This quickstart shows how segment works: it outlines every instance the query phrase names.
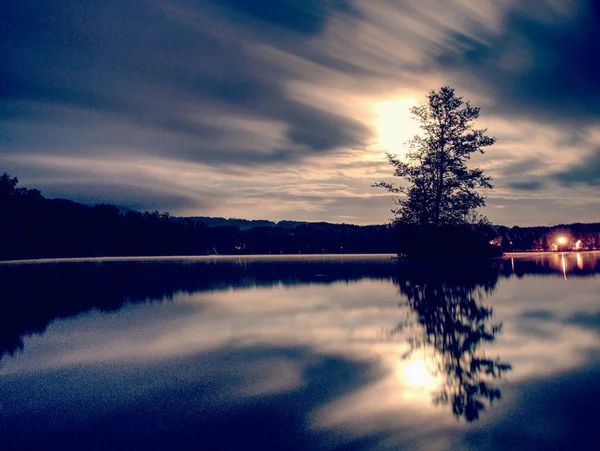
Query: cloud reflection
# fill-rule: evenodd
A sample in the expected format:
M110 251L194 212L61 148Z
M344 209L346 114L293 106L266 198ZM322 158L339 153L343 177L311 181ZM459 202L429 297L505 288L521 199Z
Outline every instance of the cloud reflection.
M560 255L529 255L468 267L452 265L435 268L398 266L387 257L308 257L296 259L220 258L126 261L94 261L74 263L0 265L0 275L5 282L1 321L3 358L0 363L0 378L14 386L16 379L33 381L68 373L77 387L79 371L102 374L103 368L120 368L110 376L122 380L124 393L133 380L126 377L142 368L176 375L176 380L210 387L211 380L222 381L212 388L214 399L226 399L232 404L301 393L315 384L310 372L318 365L331 390L338 384L340 367L348 368L343 377L349 382L322 402L308 402L303 417L315 431L346 431L348 437L360 438L376 430L394 435L411 429L415 440L440 428L454 428L453 414L482 423L513 406L516 386L585 365L591 351L599 347L595 306L598 265L597 254L581 253L582 270L575 254L565 254L570 283L564 283ZM153 393L166 379L156 377L145 393ZM505 385L501 381L508 362L514 366ZM393 337L387 333L399 323L404 324ZM490 407L490 401L498 399L501 388L504 400ZM445 408L432 404L432 394ZM228 363L219 363L220 354Z

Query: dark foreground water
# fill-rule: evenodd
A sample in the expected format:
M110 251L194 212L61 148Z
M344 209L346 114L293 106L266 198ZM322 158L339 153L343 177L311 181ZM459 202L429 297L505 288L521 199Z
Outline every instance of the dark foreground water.
M446 449L575 450L600 448L600 253L529 255L471 264L399 265L388 257L343 257L183 259L0 264L0 449L195 449L208 450L263 449Z

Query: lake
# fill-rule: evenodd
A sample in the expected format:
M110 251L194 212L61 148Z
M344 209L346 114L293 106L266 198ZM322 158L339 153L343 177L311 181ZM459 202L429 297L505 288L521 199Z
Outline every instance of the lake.
M459 450L597 449L600 420L600 252L520 255L478 262L399 263L388 256L229 257L58 261L0 264L0 449L199 449L203 450L304 449L368 450L372 449Z

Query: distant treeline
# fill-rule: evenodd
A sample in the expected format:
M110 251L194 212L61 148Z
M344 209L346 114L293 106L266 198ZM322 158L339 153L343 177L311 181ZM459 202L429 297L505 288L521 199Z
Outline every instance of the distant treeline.
M277 222L266 220L251 220L236 218L230 218L198 216L187 218L194 221L202 223L210 227L229 226L237 226L241 230L245 230L257 227L271 227L294 228L300 225L311 224L306 221L293 221L285 220Z
M576 241L581 241L580 246L580 250L587 250L600 249L600 223L575 223L573 224L562 224L553 226L523 227L515 226L511 228L503 226L495 227L497 237L494 241L506 252L513 251L552 251L558 237L563 236L568 240L568 244L565 249L572 249Z
M0 260L35 258L112 256L237 254L376 253L393 253L396 246L392 227L387 225L361 226L343 224L282 222L277 224L267 221L226 220L219 218L187 218L171 217L168 213L124 211L113 205L88 206L63 199L47 199L37 190L18 187L18 179L5 174L0 177Z
M63 199L47 199L38 190L19 187L17 178L5 174L0 176L0 260L35 258L112 256L239 254L389 253L398 252L398 234L392 225L359 226L355 225L305 222L232 219L204 217L172 217L168 213L124 211L115 206L104 204L89 206ZM572 243L581 239L581 249L600 249L600 223L561 225L550 227L516 227L493 226L490 239L504 251L551 250L557 236L566 235ZM426 246L433 238L426 235L414 240L414 246ZM450 246L446 241L438 246Z

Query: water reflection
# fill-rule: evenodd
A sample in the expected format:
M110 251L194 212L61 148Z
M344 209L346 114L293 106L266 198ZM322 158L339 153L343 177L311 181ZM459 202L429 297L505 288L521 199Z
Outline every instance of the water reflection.
M194 293L232 289L264 288L280 285L288 286L369 280L399 280L395 264L388 258L347 256L343 258L304 258L266 259L256 258L106 261L65 262L41 264L0 264L0 280L2 284L2 296L0 300L0 357L23 349L23 336L43 333L49 324L56 319L72 317L93 309L105 312L120 310L125 304L169 301L178 293ZM550 276L559 275L564 278L593 276L600 272L600 254L596 252L573 253L533 254L496 260L489 272L490 277L522 277L529 274ZM421 280L423 276L414 271L410 274Z
M415 314L417 332L409 338L410 349L404 357L409 359L417 349L433 350L427 354L436 364L431 376L425 372L423 364L412 364L408 378L419 378L434 388L433 404L450 405L455 416L462 417L469 422L477 419L486 405L501 397L500 389L491 382L511 369L511 364L490 358L480 349L483 343L493 341L502 328L502 323L492 321L492 308L483 304L493 291L498 280L498 272L492 263L477 263L477 265L451 265L403 266L394 281L399 286L401 294L406 297L405 305ZM395 332L402 332L410 323L399 324Z
M6 420L9 446L3 446L0 420L0 449L39 449L48 441L68 449L79 449L96 442L99 448L240 449L266 449L401 449L517 449L549 448L557 437L541 437L530 431L554 431L556 422L565 425L560 435L561 449L581 449L599 415L589 415L584 406L599 404L600 394L593 383L599 373L600 323L597 298L599 253L574 253L518 256L475 265L415 266L399 264L389 258L211 259L168 261L100 262L22 265L0 265L1 296L0 303L0 399ZM399 328L395 340L384 340L384 332L398 323L405 313L412 320ZM511 364L505 385L499 380ZM399 290L404 308L397 308ZM24 345L24 352L7 356ZM408 348L406 359L397 358Z
M104 312L116 311L128 304L171 301L176 294L183 293L189 294L234 289L267 288L279 285L290 286L314 284L329 284L340 281L351 282L366 278L378 280L389 279L395 270L390 259L361 257L343 260L316 257L297 259L202 259L119 261L101 261L67 262L40 264L0 264L0 280L2 284L2 296L0 300L0 360L5 354L12 355L23 349L23 337L44 332L49 324L56 319L72 317L94 309Z
M498 270L501 276L509 277L511 275L522 277L528 275L560 275L565 281L572 277L592 277L596 275L600 272L600 253L596 252L568 252L562 253L555 252L551 253L524 253L509 259L498 259Z

